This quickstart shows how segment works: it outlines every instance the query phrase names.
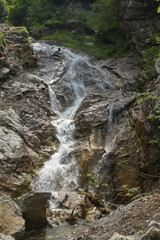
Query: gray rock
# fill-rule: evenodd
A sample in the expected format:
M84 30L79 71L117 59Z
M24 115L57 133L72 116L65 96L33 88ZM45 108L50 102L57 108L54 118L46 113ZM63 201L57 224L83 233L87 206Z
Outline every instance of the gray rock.
M147 234L150 238L151 239L160 239L160 229L157 228L153 226L146 232L146 236Z
M16 239L11 236L0 233L0 240L14 240Z
M0 70L0 80L3 80L7 78L9 74L10 69L6 68L7 67L2 67Z
M156 221L151 221L148 226L149 228L154 227L158 229L160 229L160 223Z
M25 228L27 231L32 229L44 227L47 223L46 213L47 203L51 195L51 193L29 193L23 197L22 210L23 217L25 220Z
M16 203L8 196L7 195L3 195L1 196L0 197L0 232L11 235L15 234L24 230L24 224L25 222L23 218L22 219L22 214L20 209Z

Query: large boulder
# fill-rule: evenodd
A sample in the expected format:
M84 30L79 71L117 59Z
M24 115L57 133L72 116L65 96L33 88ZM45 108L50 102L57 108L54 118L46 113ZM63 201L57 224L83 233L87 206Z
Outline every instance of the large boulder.
M20 209L16 203L8 196L7 195L4 195L0 196L0 232L6 234L11 235L15 234L24 230L24 226L25 222L23 218L22 219L22 214ZM7 238L3 238L6 239L10 239L9 237Z
M22 210L23 217L25 220L25 228L26 230L30 230L44 227L47 223L46 211L47 203L51 195L51 193L29 193L23 197Z

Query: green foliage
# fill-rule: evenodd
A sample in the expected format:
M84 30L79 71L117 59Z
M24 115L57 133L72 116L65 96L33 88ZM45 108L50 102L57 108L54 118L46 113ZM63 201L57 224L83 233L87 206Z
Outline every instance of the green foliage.
M104 187L108 188L109 186L109 185L104 183L103 185L102 183L102 187Z
M20 26L22 27L15 27L12 31L13 34L15 32L17 34L23 35L27 37L29 34L27 30L24 26Z
M160 98L156 95L151 94L153 93L148 92L144 92L139 95L138 101L141 103L145 101L147 101L150 106L151 104L152 108L152 114L151 114L146 118L152 121L152 125L155 126L157 126L158 129L160 129L160 106L159 102L157 105L157 103L159 99ZM154 139L153 139L148 142L151 144L158 144L159 141Z
M103 32L109 29L111 29L116 28L118 24L117 23L117 9L116 0L96 0L96 1L93 5L93 7L91 19L91 24L93 27L93 29L100 31L98 32Z
M57 42L58 41L60 45L72 48L76 50L85 52L90 55L101 59L105 59L109 57L117 57L121 56L125 54L124 48L121 46L117 45L114 43L109 43L107 44L102 42L101 39L98 39L93 36L87 37L80 35L76 33L72 33L67 31L62 31L57 33L43 37L40 39L47 40L53 40Z
M160 54L160 48L157 43L157 45L155 45L146 49L143 51L143 55L140 60L139 63L140 67L144 70L143 71L145 74L147 78L145 80L148 82L152 80L156 77L155 64L157 59L159 58Z
M4 34L0 32L0 47L3 49L5 45L5 41Z
M156 140L152 140L148 142L151 144L157 144L159 142Z
M138 100L140 103L145 101L148 100L157 100L158 98L158 97L149 92L144 92L139 94Z
M87 174L88 179L91 184L96 184L97 182L97 173L95 172L91 172L93 173Z
M16 26L22 25L26 25L27 21L28 9L31 4L32 0L13 0L8 2L9 6L9 14L8 19L9 23L10 23Z
M153 35L153 36L155 40L156 44L160 44L160 32L155 32Z
M160 13L160 5L157 9L157 12ZM156 0L158 3L160 0Z
M139 193L140 191L140 187L137 187L129 188L128 185L123 185L122 188L122 190L121 190L126 197L132 197Z
M7 5L6 0L0 0L0 18L1 22L4 16L5 17L8 13L8 9Z

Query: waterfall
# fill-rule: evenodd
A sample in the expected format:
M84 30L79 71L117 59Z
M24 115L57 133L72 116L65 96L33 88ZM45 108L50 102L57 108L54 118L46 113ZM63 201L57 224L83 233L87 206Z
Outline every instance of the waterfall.
M57 138L59 142L59 146L57 150L44 165L40 171L37 178L33 184L33 190L40 192L50 192L55 193L61 191L71 191L77 187L78 187L78 168L74 152L76 141L74 134L75 130L74 117L82 102L87 95L91 94L95 91L105 91L106 88L113 88L113 86L108 82L107 77L99 67L91 64L86 56L82 56L74 53L71 50L63 48L59 51L57 46L50 46L44 43L38 43L33 46L36 51L46 53L45 57L46 57L44 68L47 70L43 77L47 83L49 92L52 111L57 114L52 123L57 133Z

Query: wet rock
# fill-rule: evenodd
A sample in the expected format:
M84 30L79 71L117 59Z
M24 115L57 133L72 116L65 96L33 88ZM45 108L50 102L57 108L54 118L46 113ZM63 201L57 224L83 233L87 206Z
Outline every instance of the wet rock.
M50 118L52 114L50 110L48 91L47 86L41 82L41 79L28 73L24 73L20 76L17 76L13 79L9 79L2 83L2 89L0 97L1 104L0 119L0 133L1 131L0 145L2 150L0 154L1 164L3 167L1 170L0 187L3 191L7 189L9 190L14 190L24 182L24 178L26 174L30 174L36 166L41 166L42 164L56 148L56 143L55 130L51 124L51 120Z
M152 226L146 233L146 235L150 237L150 239L160 239L160 229L157 228Z
M47 224L47 220L46 213L47 203L51 195L51 193L28 193L28 194L24 196L22 200L22 204L21 209L22 207L22 213L23 217L25 220L25 228L27 231L30 230L43 227Z
M101 60L99 63L98 63L105 72L107 70L109 73L109 79L116 87L126 89L124 90L131 91L138 91L142 84L139 78L138 77L141 71L141 70L137 64L136 63L136 59L135 61L134 57L123 57L125 58Z
M22 214L20 209L16 203L8 196L6 195L2 195L0 198L0 230L2 233L11 235L15 234L24 230L24 226L25 222L23 218L22 219ZM8 239L7 237L6 239Z
M0 233L0 240L14 240L14 238L8 235L7 235Z
M107 91L107 93L96 94L90 95L87 97L85 99L82 103L80 108L78 110L75 119L77 127L77 132L83 132L83 134L86 134L91 133L92 129L99 127L97 126L102 126L103 123L105 128L104 130L107 130L107 126L110 122L110 124L115 121L116 117L117 119L122 118L124 109L131 104L134 100L136 95L134 94L131 96L118 90L116 91Z

